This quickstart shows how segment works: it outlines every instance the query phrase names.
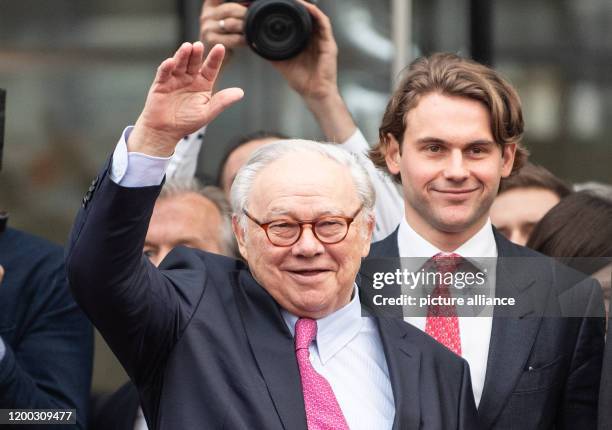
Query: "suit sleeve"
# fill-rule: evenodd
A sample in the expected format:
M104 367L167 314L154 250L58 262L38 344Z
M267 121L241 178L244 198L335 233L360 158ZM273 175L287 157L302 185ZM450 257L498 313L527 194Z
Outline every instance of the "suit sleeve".
M583 318L574 318L579 322L577 341L573 353L569 375L564 391L563 406L559 412L557 423L559 429L595 429L597 425L597 409L604 348L605 328L603 297L599 284L592 279L581 283L589 293L584 295L587 299Z
M612 428L612 408L609 406L612 405L612 337L608 336L605 349L605 353L602 372L599 403L599 412L598 429L602 430ZM612 327L612 316L610 316L608 320L608 328Z
M0 363L0 408L76 409L77 417L77 428L84 429L86 425L93 356L93 332L90 324L72 298L69 292L61 257L52 271L39 269L28 280L28 284L23 292L31 300L23 325L16 328L18 333L11 345L5 342L5 353ZM40 428L51 428L47 425Z
M132 379L137 383L145 383L160 369L180 335L181 331L193 309L193 301L178 292L171 277L165 275L151 264L143 255L142 251L150 217L161 186L127 188L118 185L109 178L110 161L106 168L94 183L93 188L86 198L73 226L66 254L67 269L70 286L77 301L101 333ZM204 277L190 276L195 280Z
M458 417L458 429L463 430L477 430L481 428L478 421L477 411L471 384L471 378L469 366L464 360L463 365L463 372L460 390Z

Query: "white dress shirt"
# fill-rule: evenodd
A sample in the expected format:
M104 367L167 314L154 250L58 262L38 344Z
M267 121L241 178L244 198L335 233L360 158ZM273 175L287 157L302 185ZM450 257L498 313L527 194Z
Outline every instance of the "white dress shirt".
M470 367L472 384L476 405L480 402L485 379L492 324L492 317L459 317L459 324L461 343L462 357L466 359ZM471 238L453 252L467 259L478 258L476 265L481 265L484 258L491 262L497 257L497 248L490 220L487 220L486 224ZM399 225L398 236L398 246L400 258L409 257L430 258L441 251L422 237L403 219ZM495 264L487 264L487 284L490 294L494 295L496 271ZM409 316L404 320L425 331L426 317L421 316Z
M327 379L333 390L351 430L392 429L395 413L394 399L385 354L376 323L371 317L362 317L359 296L356 290L350 303L324 318L317 320L317 336L309 348L311 362L316 371ZM162 182L170 157L153 157L140 153L128 152L126 142L132 127L128 127L124 131L115 149L109 176L117 184L127 187L140 187L158 185ZM292 334L298 318L283 310L283 317ZM144 423L137 417L135 425L142 427Z
M354 430L364 429L392 429L395 414L394 399L386 359L377 326L372 317L363 317L358 293L356 288L355 293L349 304L324 318L317 320L317 334L309 349L311 362L315 370L329 382L350 428ZM292 334L298 318L282 309L283 317Z

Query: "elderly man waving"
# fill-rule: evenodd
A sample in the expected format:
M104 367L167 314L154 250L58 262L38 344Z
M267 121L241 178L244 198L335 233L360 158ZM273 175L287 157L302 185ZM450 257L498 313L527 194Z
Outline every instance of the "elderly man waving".
M89 189L74 225L67 256L69 279L75 296L109 344L139 389L145 415L151 429L475 429L475 409L467 363L404 321L375 318L362 309L355 279L362 259L368 252L373 223L374 192L365 171L350 155L333 147L304 140L269 145L255 154L237 176L232 191L233 225L241 253L248 264L210 253L182 247L174 249L157 269L141 255L150 216L162 183L165 167L179 138L198 129L243 95L238 88L211 93L225 50L216 45L202 64L203 46L199 43L182 45L173 57L161 63L142 113L133 129L126 129L107 166Z

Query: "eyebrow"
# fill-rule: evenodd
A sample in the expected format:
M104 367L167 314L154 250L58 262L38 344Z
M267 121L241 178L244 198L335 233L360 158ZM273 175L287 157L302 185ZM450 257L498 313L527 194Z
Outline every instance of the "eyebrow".
M265 218L280 216L287 216L297 220L298 218L294 212L281 208L273 208L266 214ZM343 215L343 212L337 209L329 209L318 213L314 219L318 218L322 216L332 216Z
M448 142L442 139L435 137L428 136L421 138L417 139L417 144L421 145L435 143L444 144L448 144ZM497 144L494 141L486 139L476 139L478 140L471 141L467 143L467 146L480 145L493 145Z

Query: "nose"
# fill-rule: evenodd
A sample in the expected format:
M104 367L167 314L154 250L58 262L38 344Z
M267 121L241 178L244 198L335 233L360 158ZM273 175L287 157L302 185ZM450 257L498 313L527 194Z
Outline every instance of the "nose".
M325 249L323 244L315 237L311 225L305 225L302 232L301 236L298 241L292 247L292 253L294 256L309 257L313 257L323 253Z
M460 149L456 149L451 151L450 155L447 160L447 163L444 170L444 178L455 182L459 182L467 179L469 175L469 171L466 166L463 153Z

